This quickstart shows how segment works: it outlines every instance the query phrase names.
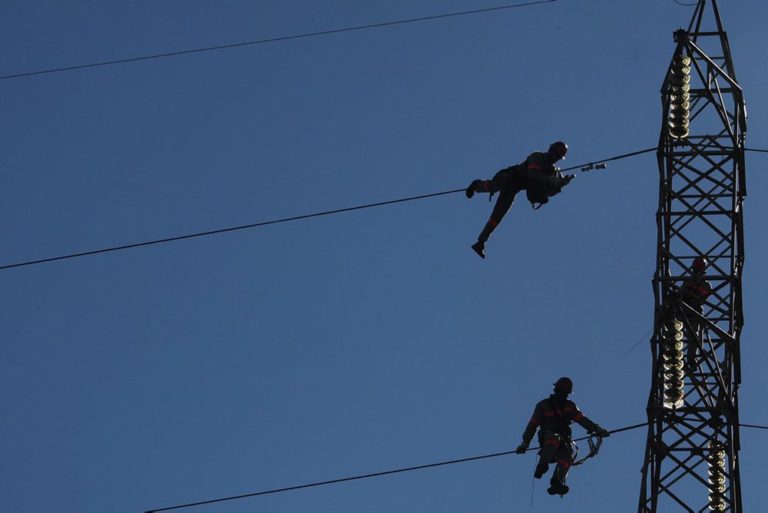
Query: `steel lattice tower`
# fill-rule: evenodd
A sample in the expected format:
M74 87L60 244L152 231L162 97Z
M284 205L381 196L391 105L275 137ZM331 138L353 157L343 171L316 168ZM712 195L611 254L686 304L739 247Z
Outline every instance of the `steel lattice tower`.
M660 177L659 205L657 215L658 241L656 269L653 280L655 301L654 334L651 340L652 362L652 383L647 409L649 423L638 512L643 513L677 511L742 513L739 467L738 391L740 380L739 340L743 322L741 287L743 263L743 233L742 204L746 193L744 159L746 112L742 91L736 80L729 47L716 1L699 0L689 27L674 32L675 49L662 86L663 123L657 152ZM713 291L702 304L684 300L679 290L692 274L692 262L698 257L705 257L709 264L704 277Z

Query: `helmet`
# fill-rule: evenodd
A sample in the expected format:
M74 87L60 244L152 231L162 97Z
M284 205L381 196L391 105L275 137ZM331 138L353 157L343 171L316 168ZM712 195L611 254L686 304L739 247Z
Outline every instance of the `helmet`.
M563 393L567 395L572 393L573 387L573 383L571 379L567 377L560 377L554 384L555 392L559 392Z
M699 274L703 273L708 267L709 263L705 257L698 257L693 261L692 268L693 272Z
M567 145L561 141L556 141L550 145L548 152L555 155L560 159L564 159L567 153L568 149Z

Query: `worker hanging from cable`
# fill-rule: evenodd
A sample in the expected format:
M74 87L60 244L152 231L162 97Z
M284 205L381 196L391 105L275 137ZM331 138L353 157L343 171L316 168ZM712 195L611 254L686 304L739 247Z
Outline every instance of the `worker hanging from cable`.
M574 402L567 399L573 389L573 381L567 377L561 377L554 385L554 393L536 405L532 417L523 433L522 442L516 449L517 454L525 453L537 429L540 447L538 463L533 477L540 479L547 471L550 463L556 462L556 466L550 481L550 486L547 491L551 495L565 495L570 489L565 483L568 472L573 463L574 453L570 424L575 421L588 431L601 438L608 437L610 433L583 415Z
M556 195L573 179L573 175L562 175L554 164L558 161L565 158L568 148L564 142L558 141L551 144L547 152L535 152L529 155L523 163L500 170L495 175L491 180L473 180L465 191L467 197L471 199L476 192L500 193L490 217L480 234L476 243L470 247L481 257L485 259L485 244L489 237L511 206L517 193L525 188L527 197L535 210L549 201L549 197Z

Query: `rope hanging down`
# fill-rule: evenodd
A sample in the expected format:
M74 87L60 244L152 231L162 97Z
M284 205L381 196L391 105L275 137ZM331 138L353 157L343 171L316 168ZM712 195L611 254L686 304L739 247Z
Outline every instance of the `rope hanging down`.
M516 454L514 450L483 455L428 464L397 469L324 481L293 486L221 498L205 500L196 502L149 510L145 513L155 513L211 504L291 491L371 478L449 465ZM609 431L612 434L618 433L638 428L649 424L646 422ZM577 441L589 439L591 435L572 440ZM539 450L539 447L530 447L527 451Z
M0 76L0 80L5 80L24 77L68 71L148 60L166 58L184 55L228 49L269 43L355 31L411 23L422 22L454 17L498 11L555 2L558 0L536 0L526 2L472 10L384 22L358 26L277 37L253 41L235 43L163 53L78 65Z
M184 240L205 237L225 233L261 227L276 224L342 213L352 211L418 200L461 192L465 192L465 188L451 190L362 205L314 213L267 221L205 231L128 244L92 250L88 250L69 254L33 260L24 261L10 264L0 265L0 271L15 268L71 259L100 254L120 251ZM642 154L657 149L651 148L604 159L564 169L563 171L586 167L600 163L617 160Z

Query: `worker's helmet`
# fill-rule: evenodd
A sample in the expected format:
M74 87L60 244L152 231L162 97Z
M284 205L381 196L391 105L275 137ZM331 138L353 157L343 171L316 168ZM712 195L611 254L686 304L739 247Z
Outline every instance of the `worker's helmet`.
M709 263L705 257L698 257L693 261L692 268L693 272L697 274L703 273L708 267Z
M559 392L567 395L572 393L573 387L573 383L571 379L567 377L560 377L554 384L554 388L555 392Z
M568 149L567 145L561 141L556 141L550 145L548 152L554 155L559 159L564 159L567 153Z

